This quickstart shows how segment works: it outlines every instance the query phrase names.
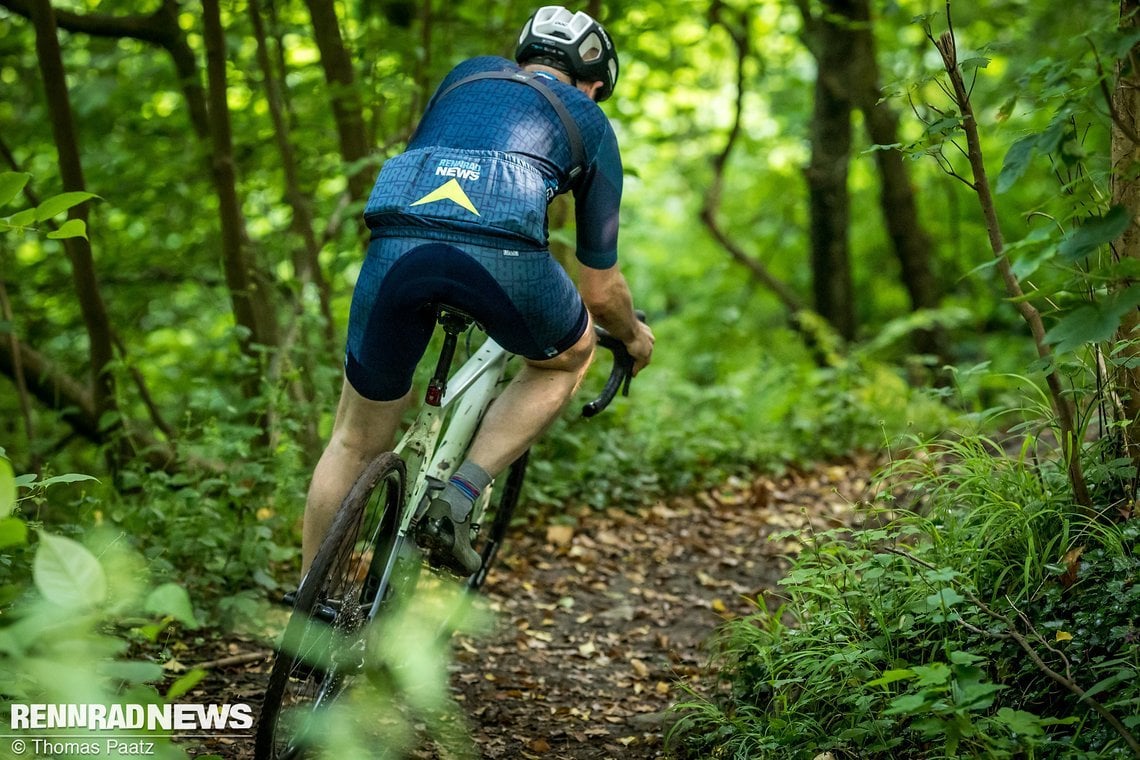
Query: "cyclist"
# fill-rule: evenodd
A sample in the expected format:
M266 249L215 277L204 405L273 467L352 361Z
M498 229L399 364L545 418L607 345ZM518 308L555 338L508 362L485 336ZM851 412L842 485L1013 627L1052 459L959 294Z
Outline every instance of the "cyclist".
M618 59L606 30L587 14L549 5L534 12L521 32L513 62L497 57L478 57L456 65L437 89L406 149L383 166L364 212L372 236L351 304L343 386L331 438L313 474L306 505L302 560L306 571L340 503L369 460L391 448L410 395L414 369L424 353L435 324L435 303L446 303L471 315L499 344L525 359L525 364L487 413L465 460L430 505L422 537L436 560L460 575L474 573L481 561L469 542L471 504L494 477L529 448L561 412L579 385L593 356L595 338L591 318L623 342L635 360L635 373L651 361L654 333L635 317L629 288L617 262L616 250L622 169L615 133L597 103L610 96L618 75ZM577 288L548 251L546 209L555 194L574 193L580 273Z

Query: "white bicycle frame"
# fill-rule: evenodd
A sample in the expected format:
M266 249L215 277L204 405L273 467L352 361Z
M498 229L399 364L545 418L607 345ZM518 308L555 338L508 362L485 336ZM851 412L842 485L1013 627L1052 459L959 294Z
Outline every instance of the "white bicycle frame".
M439 406L425 405L395 448L395 452L403 458L407 467L408 499L398 530L398 541L404 541L413 520L427 503L426 496L433 480L444 484L464 457L485 411L500 392L506 363L512 355L490 338L486 338L483 344L449 379ZM471 522L479 524L494 486L484 489L474 506Z

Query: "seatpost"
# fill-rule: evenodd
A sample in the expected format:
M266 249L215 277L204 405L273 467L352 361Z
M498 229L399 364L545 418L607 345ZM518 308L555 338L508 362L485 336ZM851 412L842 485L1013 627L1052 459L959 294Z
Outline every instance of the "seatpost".
M458 342L458 336L468 327L469 322L465 317L446 310L441 310L438 319L445 332L444 340L435 371L426 392L425 401L428 405L440 407L445 392L447 380Z

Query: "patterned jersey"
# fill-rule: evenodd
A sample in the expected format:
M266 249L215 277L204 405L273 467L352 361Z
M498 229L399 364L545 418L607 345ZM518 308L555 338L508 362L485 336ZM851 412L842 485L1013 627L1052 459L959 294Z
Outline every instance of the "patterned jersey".
M587 266L604 270L616 262L619 209L622 186L622 167L616 137L606 116L594 102L577 88L540 74L542 82L561 100L579 127L585 154L585 168L571 180L572 159L569 139L561 120L542 94L529 86L508 80L489 79L470 82L440 97L453 83L481 71L520 71L519 67L506 59L488 56L471 59L456 66L442 82L404 153L385 163L364 213L372 230L421 234L460 243L465 239L484 245L506 245L526 249L546 249L548 242L546 207L557 194L574 192L577 224L577 258Z

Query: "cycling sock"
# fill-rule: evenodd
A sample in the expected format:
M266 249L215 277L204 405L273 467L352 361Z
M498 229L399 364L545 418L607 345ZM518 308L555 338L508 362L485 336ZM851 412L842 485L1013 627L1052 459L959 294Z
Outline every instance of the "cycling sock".
M460 522L466 519L475 500L479 495L491 482L492 477L478 465L468 459L460 466L450 478L440 498L448 502L451 507L453 520Z

